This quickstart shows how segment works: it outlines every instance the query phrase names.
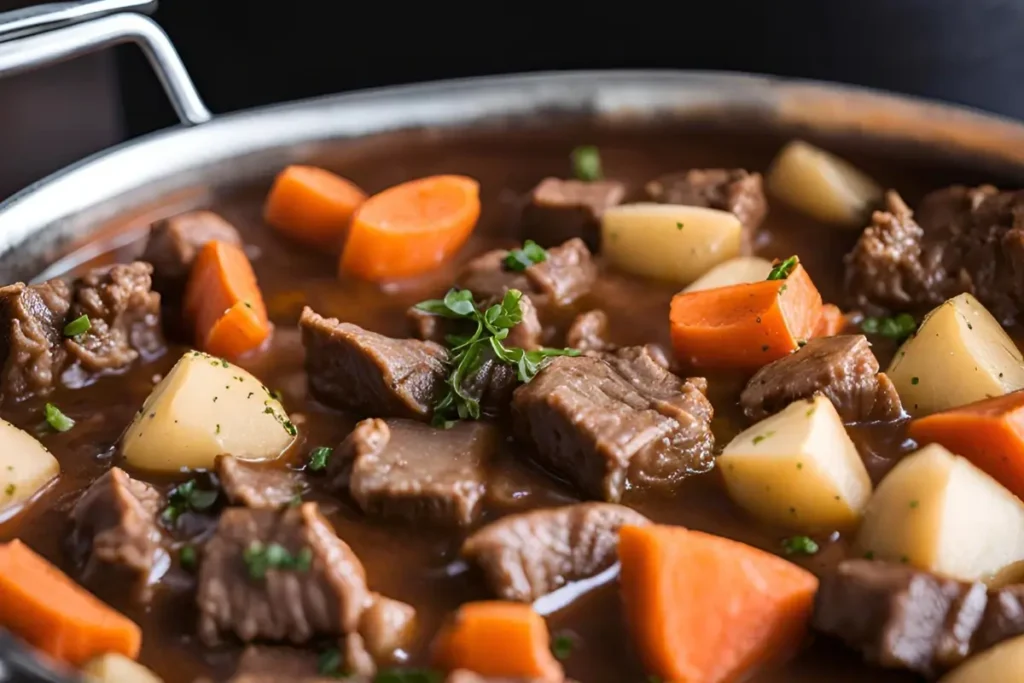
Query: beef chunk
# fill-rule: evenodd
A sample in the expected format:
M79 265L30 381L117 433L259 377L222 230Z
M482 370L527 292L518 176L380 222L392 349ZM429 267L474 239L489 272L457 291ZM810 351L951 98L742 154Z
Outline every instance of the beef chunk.
M730 212L737 216L744 227L744 231L748 236L757 230L766 216L768 207L763 188L762 175L741 169L694 169L665 175L648 183L645 189L649 197L654 201L661 203L686 205L711 208Z
M468 321L446 318L423 311L413 306L405 313L411 325L413 334L418 339L444 344L448 335L457 334L471 334L475 326ZM521 322L509 330L508 336L504 341L505 347L518 347L530 350L538 349L542 344L543 329L538 316L537 309L529 296L524 294L518 301L522 318ZM495 296L483 303L484 309L501 301L502 296Z
M5 401L15 401L36 394L47 394L58 381L66 358L66 352L63 345L63 329L68 312L71 306L72 290L63 280L51 280L37 285L13 284L0 288L0 357L3 363L0 394Z
M509 252L505 250L497 250L486 253L467 264L457 279L457 284L462 288L471 290L477 298L500 297L509 289L517 289L530 296L533 304L542 309L551 306L567 306L590 291L597 276L597 268L590 251L581 239L570 239L563 244L548 249L546 261L527 267L524 271L511 271L505 268L505 258Z
M469 525L476 519L486 486L486 464L496 447L495 429L486 423L471 421L459 422L449 429L436 429L413 421L370 419L362 421L336 450L329 464L328 476L335 490L347 489L362 510L371 515L444 525Z
M356 632L362 614L371 602L363 566L348 545L339 539L314 502L281 511L229 508L222 514L215 533L206 545L198 579L197 605L200 614L199 635L206 644L215 645L223 632L232 632L243 641L263 640L284 641L301 644L318 635L335 636ZM291 558L309 558L308 565L273 567L259 573L259 563L272 550L276 556L281 549Z
M1013 584L990 592L988 602L978 630L975 635L974 647L977 653L1003 641L1024 634L1024 584Z
M409 339L399 340L368 331L356 325L322 317L306 307L299 322L306 351L306 371L312 396L327 405L365 415L405 417L422 419L431 417L433 407L443 390L448 373L446 367L447 351L435 343Z
M203 210L198 210L185 213L153 223L150 228L149 237L141 259L153 265L154 289L173 299L181 296L194 260L201 247L212 240L242 246L242 240L237 230L230 223L214 212Z
M901 565L861 560L848 560L823 577L816 598L812 624L818 630L840 638L850 646L860 650L867 661L887 667L908 669L930 676L956 665L970 654L972 636L982 618L986 603L986 588L980 583L970 584L940 577Z
M576 485L587 496L617 502L627 486L671 485L689 475L709 470L713 465L713 437L710 427L713 408L698 386L667 371L648 347L627 347L600 358L589 356L555 358L529 383L518 388L513 395L514 424L519 437L534 444L541 464Z
M154 581L167 569L169 562L164 535L157 523L157 516L165 503L160 493L147 483L133 479L120 468L114 467L92 483L75 505L70 516L73 526L70 539L73 552L81 560L86 560L87 573L94 571L105 572L105 567L120 566L139 576L143 583Z
M492 591L503 600L531 602L571 582L595 576L617 563L618 530L625 525L644 525L649 521L638 512L620 505L605 503L584 503L565 507L542 509L501 518L471 535L462 545L462 554L482 568Z
M573 321L566 334L566 345L582 352L598 352L610 350L614 347L609 340L609 324L607 315L601 310L591 310L577 316Z
M231 503L257 509L278 509L292 503L303 487L290 473L284 470L244 462L230 455L221 455L216 458L215 469L222 488Z
M363 647L375 663L395 662L398 650L408 646L415 634L416 612L412 606L386 597L377 595L371 604L362 615L359 627L359 634L363 642Z
M895 388L887 376L879 371L879 365L865 337L861 335L846 335L813 339L794 353L762 367L751 379L742 393L740 401L746 415L755 422L780 411L796 400L809 398L820 392L829 398L845 422L898 419L902 414L902 406Z
M605 210L621 203L625 197L626 189L623 183L612 180L589 182L561 179L549 177L543 180L528 195L521 219L521 235L523 239L531 239L544 247L554 246L572 238L581 238L591 250L598 251L600 247L600 220Z

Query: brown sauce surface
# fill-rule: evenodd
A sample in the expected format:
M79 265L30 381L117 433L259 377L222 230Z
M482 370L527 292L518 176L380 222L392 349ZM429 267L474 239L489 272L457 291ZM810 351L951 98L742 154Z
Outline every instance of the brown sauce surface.
M475 236L455 261L423 279L382 287L336 278L336 257L307 250L270 231L261 218L262 201L269 183L242 191L210 207L236 225L244 235L277 331L267 351L239 363L281 393L300 435L279 466L300 468L312 447L338 444L356 423L353 417L324 408L307 396L302 348L295 325L302 305L389 335L408 336L404 311L415 302L444 294L461 262L488 248L515 244L516 199L546 175L567 176L569 151L578 144L598 144L607 176L629 181L636 197L646 181L661 173L693 167L742 167L763 172L784 139L755 134L652 130L636 133L566 130L539 133L465 134L379 148L375 156L331 163L330 167L373 192L404 180L441 172L465 173L481 181L483 212ZM49 398L79 424L63 435L46 431L39 398L4 409L1 416L39 436L63 466L61 480L23 513L0 524L0 541L20 537L74 577L82 578L66 553L67 514L82 489L117 460L116 443L158 378L179 358L185 347L172 347L160 358L77 390L62 388ZM365 564L371 588L417 607L420 639L410 651L410 664L425 664L428 641L442 620L463 601L490 597L480 579L457 557L462 535L370 520L346 502L317 490L318 479L309 477L310 495ZM143 607L115 576L86 576L82 583L144 627L141 661L170 682L210 675L225 679L233 670L241 645L210 650L197 643L193 576L174 568L159 584L154 601ZM614 582L591 592L548 619L553 634L572 634L576 644L566 664L567 674L583 683L642 683L647 677L632 650ZM777 553L788 531L759 526L728 500L716 471L688 479L672 497L630 491L623 502L658 520L730 537ZM827 301L842 303L842 258L859 233L832 228L800 216L769 196L770 212L758 238L756 253L772 258L798 253ZM678 288L605 271L593 292L576 309L603 308L609 314L614 342L668 344L667 304ZM821 638L812 638L794 660L753 675L752 683L814 682L891 683L916 680L912 675L870 668L854 653ZM484 520L512 511L553 505L576 499L571 490L529 465L530 450L507 439L494 475L502 485L493 486ZM898 188L912 205L924 191L954 182L999 181L934 161L867 156L856 143L829 147L848 156L886 186ZM876 483L908 448L900 423L851 430ZM747 423L736 406L743 377L709 376L719 450ZM798 562L818 573L846 556L846 538L817 536L822 552ZM199 540L210 531L213 519L186 514L183 526ZM129 469L131 473L166 490L194 475L158 478ZM137 244L101 258L127 260L142 248ZM884 367L894 349L875 346Z

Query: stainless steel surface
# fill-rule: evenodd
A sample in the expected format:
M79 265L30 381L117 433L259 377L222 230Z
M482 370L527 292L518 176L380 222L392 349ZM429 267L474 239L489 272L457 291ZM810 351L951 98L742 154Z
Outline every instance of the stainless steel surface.
M224 116L197 128L169 130L90 158L28 189L0 205L0 281L30 277L99 228L116 223L143 229L150 220L204 203L213 195L237 184L267 178L287 163L316 160L362 136L408 129L457 129L470 126L543 125L557 115L584 118L611 125L642 125L655 119L736 121L793 134L857 135L876 143L914 145L980 165L1018 173L1024 183L1024 125L982 113L854 88L745 75L677 72L579 72L474 79L392 88L329 97Z
M16 10L0 14L0 42L49 30L62 26L98 18L106 15L124 11L151 12L155 10L157 5L156 0L92 0L84 2L69 2L49 3Z
M211 119L211 115L196 90L181 60L165 32L152 20L139 14L127 12L105 16L117 2L128 4L127 0L100 0L92 3L75 4L73 9L60 4L55 13L33 16L34 30L41 31L25 36L24 24L30 20L21 16L21 11L0 15L0 22L16 14L10 33L24 36L0 42L0 77L37 68L124 43L135 43L141 48L156 72L176 112L183 123L191 125L201 124ZM134 3L143 9L151 8L156 2ZM83 23L72 23L68 16L77 13L82 15L74 19ZM4 26L0 23L0 37L5 32ZM46 31L51 25L60 27Z

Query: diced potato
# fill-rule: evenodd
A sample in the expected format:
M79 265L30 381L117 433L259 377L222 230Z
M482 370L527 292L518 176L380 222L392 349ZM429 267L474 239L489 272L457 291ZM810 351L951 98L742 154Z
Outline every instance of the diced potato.
M852 528L859 520L871 494L872 486L866 469L833 404L825 396L817 395L813 399L796 401L780 412L756 424L733 439L717 460L730 496L741 507L765 522L807 531Z
M724 262L714 267L684 289L684 292L698 291L754 282L765 280L770 272L772 267L771 261L758 257L737 257Z
M602 218L602 255L615 267L633 274L683 284L689 284L715 266L737 256L741 243L742 224L733 213L700 207L651 203L637 203L613 207L606 210Z
M818 220L857 229L862 228L870 208L880 202L883 191L872 179L846 161L826 151L799 140L794 140L784 147L773 162L767 174L767 186L772 193L793 207Z
M996 481L962 457L954 455L938 444L932 444L904 458L883 480L869 503L856 540L858 551L874 558L907 563L915 567L966 581L992 581L1024 557L1024 504Z
M59 463L49 451L34 437L6 421L0 420L0 518L32 498L56 478L60 471Z
M1024 671L1024 636L1018 636L1001 643L972 657L942 678L938 683L1013 683L1020 680Z
M110 653L96 658L84 665L82 669L83 677L87 683L162 683L161 679L144 666L119 654Z
M123 437L122 452L128 463L136 468L167 472L212 468L217 454L229 453L242 460L274 460L294 441L296 430L282 406L254 376L228 362L197 351L188 351L176 364L164 379L155 387Z
M896 354L887 372L897 389L905 409L916 418L1024 388L1024 357L998 322L972 295L965 293L946 301L928 314L915 335L905 342Z

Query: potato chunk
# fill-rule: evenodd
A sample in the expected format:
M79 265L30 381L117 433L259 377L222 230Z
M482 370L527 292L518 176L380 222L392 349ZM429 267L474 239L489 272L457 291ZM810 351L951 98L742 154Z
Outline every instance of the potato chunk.
M164 379L156 386L123 436L122 453L130 465L143 469L168 472L212 468L217 455L225 452L244 460L274 460L289 446L296 436L296 429L281 405L254 376L228 362L197 351L188 351L176 364Z
M6 421L0 419L0 520L37 494L56 478L60 471L59 463L49 451L34 437Z
M714 267L685 288L684 292L696 291L723 287L760 281L766 279L772 268L771 261L758 257L737 257L724 262Z
M1024 636L1018 636L997 645L972 657L941 679L938 683L1008 683L1020 680L1024 667Z
M840 529L851 527L857 523L871 494L871 483L865 467L833 404L821 394L810 399L796 401L780 412L756 424L733 439L718 460L730 496L736 503L761 520L770 523L805 531Z
M904 458L883 480L869 503L856 542L859 551L874 558L907 563L915 567L965 581L992 581L1001 572L1024 558L1024 504L993 479L964 458L954 455L940 445L932 444Z
M767 185L772 193L796 209L818 220L855 229L861 229L871 207L880 203L883 190L869 177L846 161L826 151L799 140L794 140L784 147L773 162L767 174Z
M928 314L915 334L897 352L887 372L897 389L904 407L911 415L918 417L964 405L1024 388L1024 357L998 322L976 298L966 293L946 301Z
M602 234L603 256L614 266L628 273L683 284L689 284L715 266L736 256L741 246L742 223L734 214L714 209L690 206L649 203L637 203L608 208L602 216Z
M119 654L110 653L96 658L83 665L82 673L86 683L162 683L161 679L144 666Z

